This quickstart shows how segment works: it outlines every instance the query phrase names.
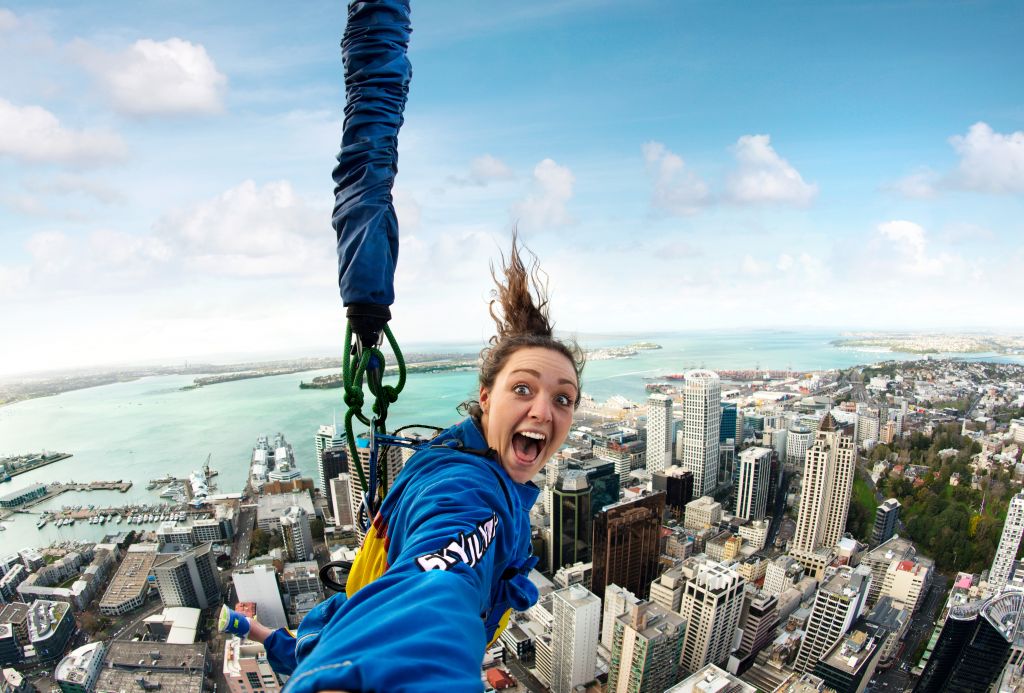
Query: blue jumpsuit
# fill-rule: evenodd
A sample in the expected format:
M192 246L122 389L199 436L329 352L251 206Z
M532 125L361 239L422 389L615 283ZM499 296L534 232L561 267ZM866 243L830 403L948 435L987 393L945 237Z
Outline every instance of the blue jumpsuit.
M280 630L267 643L268 654L279 673L289 673L289 646L294 643L295 667L284 693L304 693L322 690L375 691L482 690L480 671L484 650L500 633L511 609L524 610L536 602L539 593L527 576L537 560L531 555L529 512L540 491L532 484L515 483L490 454L482 434L470 418L447 430L411 458L387 496L350 573L347 594L337 594L304 617L295 640Z

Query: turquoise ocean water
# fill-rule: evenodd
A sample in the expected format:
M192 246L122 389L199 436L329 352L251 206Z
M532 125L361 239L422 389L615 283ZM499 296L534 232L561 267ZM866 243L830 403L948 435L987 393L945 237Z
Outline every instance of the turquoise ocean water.
M299 382L330 371L320 371L231 382L187 391L179 389L191 383L192 376L164 376L82 390L0 407L0 456L48 450L73 453L70 459L19 476L0 486L3 494L34 482L132 479L134 486L128 493L108 492L67 493L35 509L56 509L63 505L119 505L129 502L159 503L158 491L146 491L148 480L168 474L184 478L211 456L211 467L219 471L216 481L220 492L240 492L247 474L252 449L257 436L282 432L294 447L297 463L305 476L315 476L313 437L318 427L343 413L340 390L299 390ZM646 397L644 379L697 367L728 369L760 368L827 369L918 355L856 351L830 346L836 334L823 332L758 331L684 334L644 338L664 346L659 350L642 352L633 358L590 362L584 373L583 390L600 401L617 394L639 401ZM415 422L445 426L458 420L456 406L475 392L476 374L469 371L412 375L398 403L391 408L389 427ZM95 539L114 529L128 529L128 524L102 526L79 523L72 527L36 529L37 515L18 515L4 523L0 538L4 553L64 538ZM631 343L635 338L584 345L605 346Z

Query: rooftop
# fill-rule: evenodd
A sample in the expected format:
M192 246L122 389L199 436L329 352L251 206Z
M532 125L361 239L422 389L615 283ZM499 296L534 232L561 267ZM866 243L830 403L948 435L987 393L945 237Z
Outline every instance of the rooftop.
M176 644L114 640L110 642L95 689L99 691L126 691L147 690L158 690L162 693L202 693L203 688L206 653L206 643L188 644Z
M82 646L72 651L59 662L54 673L54 679L59 682L63 681L74 684L84 685L89 676L89 669L100 664L98 660L102 659L105 647L102 642L94 642Z
M147 581L149 573L157 556L157 544L134 544L129 549L101 600L100 606L117 606L136 597L147 588Z

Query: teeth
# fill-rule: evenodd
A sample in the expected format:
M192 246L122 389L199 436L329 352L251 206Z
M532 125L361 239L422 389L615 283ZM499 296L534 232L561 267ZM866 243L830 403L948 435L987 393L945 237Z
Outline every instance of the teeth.
M532 439L544 441L547 437L543 434L530 431L520 431L519 433L524 436Z

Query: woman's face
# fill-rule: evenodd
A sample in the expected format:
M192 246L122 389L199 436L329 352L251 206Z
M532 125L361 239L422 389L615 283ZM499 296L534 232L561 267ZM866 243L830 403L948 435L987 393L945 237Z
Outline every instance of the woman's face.
M514 351L498 374L492 388L480 387L479 400L483 413L481 421L488 445L498 452L501 465L513 480L523 484L531 479L560 447L568 435L578 394L577 378L573 365L565 355L551 349L540 347L527 347Z

